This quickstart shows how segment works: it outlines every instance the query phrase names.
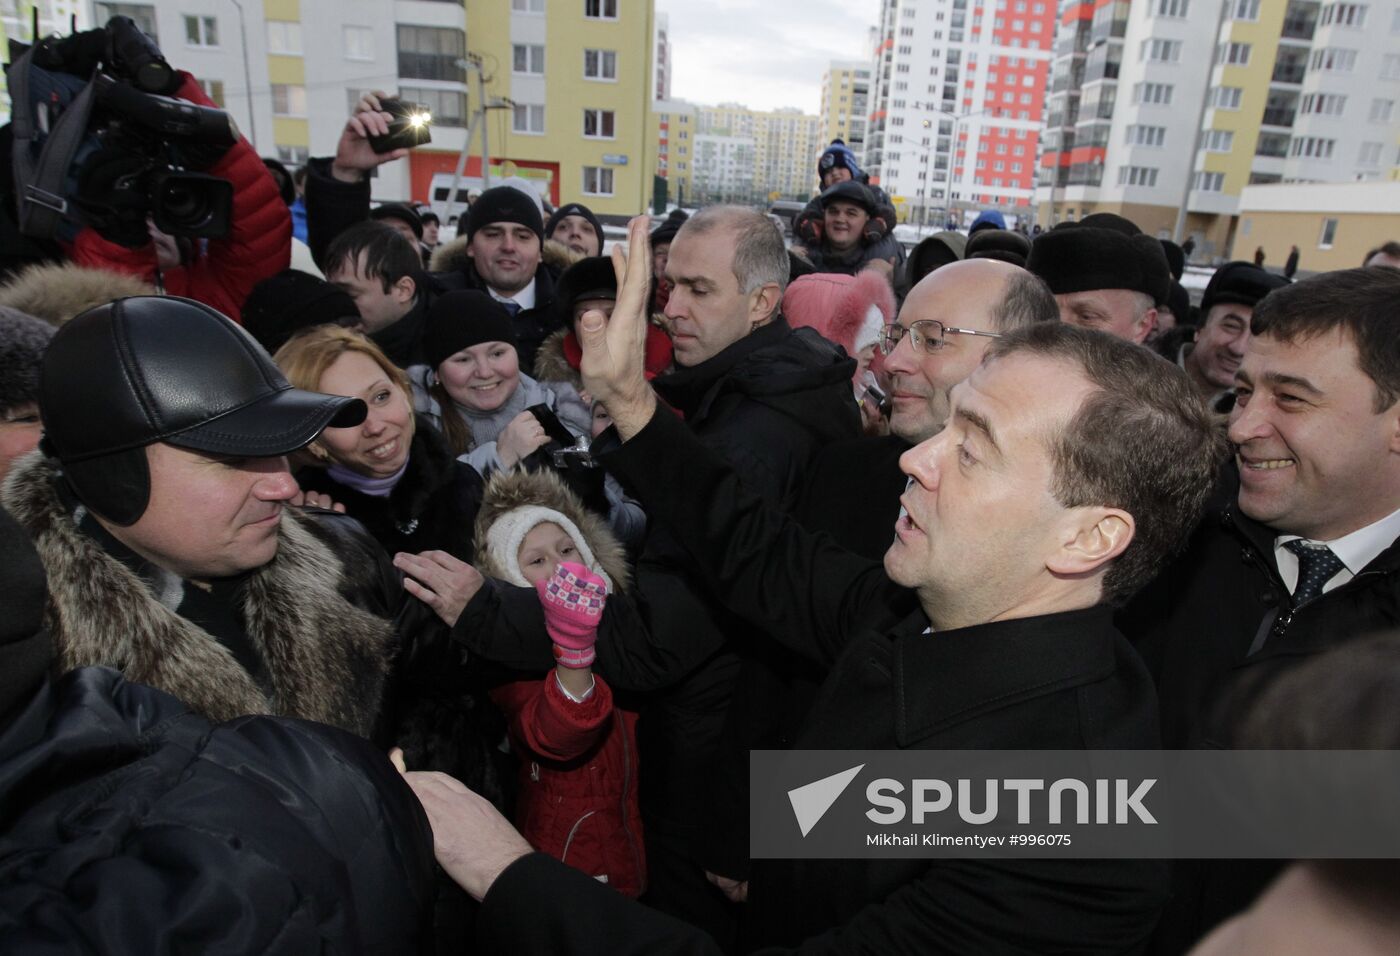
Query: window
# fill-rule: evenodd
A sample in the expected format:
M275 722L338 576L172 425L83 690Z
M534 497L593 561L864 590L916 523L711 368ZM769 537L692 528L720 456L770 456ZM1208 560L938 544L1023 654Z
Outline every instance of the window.
M1313 51L1310 62L1310 69L1337 72L1351 72L1354 68L1357 54L1355 50L1336 48L1320 48Z
M585 17L597 19L618 19L618 0L585 0ZM611 181L611 173L609 170L609 184ZM606 194L611 194L611 187Z
M272 84L273 115L306 117L306 94L305 87L300 85L278 84Z
M278 160L290 166L301 166L307 163L309 155L309 148L305 146L296 146L276 145L276 151Z
M268 52L272 54L299 55L303 52L302 46L301 23L290 21L266 20Z
M589 49L584 50L584 76L588 79L617 80L616 52L612 51Z
M1157 38L1152 38L1143 41L1141 45L1140 58L1145 61L1169 63L1179 62L1182 45L1181 41L1168 40Z
M543 14L545 11L545 0L512 0L512 10L515 12L535 14Z
M513 108L513 117L512 132L519 133L541 135L545 133L544 114L544 105L537 105L515 104Z
M1328 249L1332 248L1336 235L1338 224L1337 218L1323 218L1322 225L1318 244L1319 248Z
M1217 51L1217 63L1245 66L1249 62L1251 50L1251 44L1243 43L1228 42L1219 44Z
M583 169L583 194L587 195L608 196L614 195L614 171L610 168L586 166Z
M1157 0L1155 7L1157 17L1173 17L1182 18L1186 17L1189 4L1188 0Z
M187 45L201 47L218 47L217 18L210 16L193 16L187 15L183 17L185 27Z
M1367 8L1365 4L1349 3L1331 3L1324 7L1321 14L1320 25L1324 26L1335 25L1360 28L1364 25Z
M599 138L610 139L615 138L615 114L613 110L584 109L583 135L588 138Z
M344 55L346 59L355 60L373 60L374 56L373 32L372 28L361 26L344 26Z
M198 82L200 86L211 101L221 108L225 108L224 91L224 85L222 80L199 79Z
M1380 75L1382 79L1391 80L1400 79L1400 55L1392 54L1388 54L1384 56Z
M1221 192L1223 188L1224 172L1206 172L1202 171L1195 174L1193 186L1196 190L1204 192Z
M1325 159L1331 159L1335 145L1335 140L1315 137L1297 137L1292 140L1289 151L1290 156L1295 157Z
M544 73L544 45L513 44L513 72L519 74L533 74L540 75Z
M1126 145L1156 147L1164 146L1165 127L1155 126L1129 125L1126 129Z
M1233 131L1212 129L1207 131L1203 143L1205 149L1210 152L1229 153L1233 145Z
M1378 142L1365 142L1361 144L1357 162L1359 165L1375 167L1380 164L1381 155L1383 144Z
M1259 17L1260 0L1228 0L1227 12L1231 19L1246 21L1257 21Z
M115 16L126 16L131 18L142 31L154 42L159 43L156 27L154 6L149 4L127 3L94 3L94 9L97 22L105 23Z
M1242 92L1241 88L1222 86L1213 88L1211 105L1217 109L1238 110L1240 106Z
M1342 116L1347 97L1345 95L1317 93L1303 96L1301 102L1301 112L1305 114L1313 114L1337 116Z
M465 57L465 35L462 29L416 26L399 24L397 28L397 46L398 76L406 78L465 82L465 73L457 63Z
M1173 86L1169 84L1153 83L1139 83L1134 85L1134 103L1142 105L1158 105L1169 106L1172 101Z
M1374 99L1371 104L1369 119L1370 122L1374 122L1389 123L1392 118L1394 107L1394 101L1387 99Z
M426 88L400 87L399 96L403 101L419 103L426 107L432 118L433 125L447 127L465 127L467 114L466 97L464 93L458 91Z
M1119 168L1118 185L1155 187L1158 173L1158 168L1135 166L1124 166Z

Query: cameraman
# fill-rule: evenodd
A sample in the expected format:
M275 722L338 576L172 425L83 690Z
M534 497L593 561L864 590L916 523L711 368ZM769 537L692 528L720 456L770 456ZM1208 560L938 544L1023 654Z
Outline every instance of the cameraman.
M240 136L235 144L225 149L204 144L189 148L175 141L190 167L203 166L202 172L228 181L233 187L230 231L222 238L195 241L187 246L188 255L167 264L153 241L134 247L122 245L88 225L65 250L78 264L131 274L157 285L169 294L196 299L227 315L238 316L253 285L289 267L291 247L291 218L276 183L250 144ZM178 70L181 82L173 96L199 106L217 108L190 73Z

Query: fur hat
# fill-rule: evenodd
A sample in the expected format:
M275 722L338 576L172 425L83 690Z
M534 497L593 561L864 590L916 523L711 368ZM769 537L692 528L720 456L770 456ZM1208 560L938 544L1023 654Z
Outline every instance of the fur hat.
M567 327L572 325L573 304L584 299L616 299L617 293L616 273L610 257L599 256L581 259L563 272L556 285L555 301L561 315L563 325Z
M1195 324L1191 313L1190 298L1188 291L1179 282L1174 280L1171 284L1171 289L1166 304L1178 325L1191 325Z
M455 290L437 297L428 308L423 336L423 352L428 365L434 370L449 357L467 348L487 342L501 341L515 344L516 334L510 315L502 305L486 293L478 290Z
M863 271L854 276L829 273L820 273L801 277L788 286L783 299L783 312L793 328L811 327L828 340L842 346L849 356L854 356L862 349L877 342L881 328L892 321L895 314L895 302L893 292L887 280L875 272Z
M651 245L654 247L662 243L670 243L690 216L682 209L678 208L671 211L664 221L651 232L650 239Z
M1165 254L1158 240L1140 233L1131 234L1120 228L1072 223L1063 223L1037 237L1032 244L1025 268L1045 280L1053 293L1059 294L1106 289L1125 289L1146 294L1156 303L1166 302L1169 294L1171 278ZM1086 218L1104 222L1112 214L1097 214Z
M515 470L494 472L487 483L476 521L475 538L477 545L476 566L482 574L525 587L530 586L521 573L518 564L519 544L532 527L547 521L555 522L572 537L589 569L609 579L609 589L628 590L630 582L625 550L600 516L586 509L576 495L551 471Z
M1181 246L1169 239L1160 239L1173 280L1179 282L1184 272L1185 260L1185 254Z
M121 298L156 294L154 287L138 278L124 273L80 266L72 263L44 263L29 266L18 272L0 287L0 305L8 306L57 326L88 310Z
M543 241L545 236L539 204L521 190L511 186L498 186L487 190L471 204L468 215L466 234L469 239L478 230L492 223L505 222L520 224L530 229Z
M41 320L7 307L0 307L0 412L29 403L37 403L40 367L43 354L54 333L54 327Z
M244 327L269 353L274 353L298 331L323 324L356 325L360 319L358 309L348 293L324 280L295 269L287 269L256 284L248 295L241 312L241 320Z
M820 155L818 162L818 177L819 183L825 174L832 169L839 167L846 168L850 173L853 180L860 180L863 174L856 161L854 153L839 138L832 141L831 145Z
M1030 251L1030 240L1017 232L1000 228L985 227L977 231L974 226L974 231L969 237L965 247L964 259L987 258L1006 262L1024 268Z
M1275 289L1290 284L1290 279L1271 273L1247 261L1232 261L1218 268L1211 278L1203 294L1200 310L1203 321L1207 317L1212 307L1219 304L1238 304L1253 307L1269 293Z
M558 209L550 216L545 228L545 235L552 237L555 229L564 218L572 215L582 217L587 220L597 235L600 253L605 244L605 237L602 225L597 216L588 207L576 202L566 204Z

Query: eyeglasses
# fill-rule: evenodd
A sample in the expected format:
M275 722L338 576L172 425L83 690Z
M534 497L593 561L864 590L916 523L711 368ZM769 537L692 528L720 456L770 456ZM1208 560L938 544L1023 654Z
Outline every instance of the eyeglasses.
M907 334L915 351L922 351L929 354L935 354L947 345L947 336L951 334L963 334L996 338L1002 337L1001 333L988 332L947 326L935 320L920 320L914 322L907 328L897 323L886 325L879 334L879 343L881 351L887 355L892 354L899 343Z

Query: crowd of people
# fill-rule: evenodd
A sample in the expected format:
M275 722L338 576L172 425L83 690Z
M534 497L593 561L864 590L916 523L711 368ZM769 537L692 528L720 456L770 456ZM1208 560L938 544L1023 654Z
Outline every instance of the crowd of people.
M232 228L220 239L129 247L86 225L71 239L8 256L0 309L0 952L1010 953L1377 952L1400 950L1394 863L1016 859L750 860L748 756L752 750L1130 750L1211 747L1393 747L1399 650L1400 605L1400 247L1388 242L1355 268L1294 279L1243 260L1220 264L1196 306L1182 285L1184 251L1108 211L1025 235L993 213L904 249L894 236L894 207L842 142L825 149L790 243L764 212L728 205L635 220L608 257L601 219L576 200L547 210L536 192L507 183L480 192L444 244L435 217L408 203L371 204L371 172L408 154L372 148L394 117L369 93L349 117L335 152L290 173L238 140L208 166L234 183Z

